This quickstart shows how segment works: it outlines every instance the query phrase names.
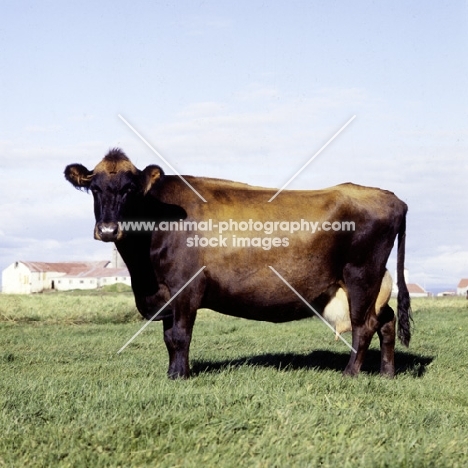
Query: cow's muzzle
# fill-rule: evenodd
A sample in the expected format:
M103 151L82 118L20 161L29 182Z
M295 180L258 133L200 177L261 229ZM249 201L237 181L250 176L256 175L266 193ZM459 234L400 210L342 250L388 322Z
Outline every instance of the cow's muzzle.
M95 239L100 240L104 242L114 242L118 240L122 237L122 232L119 227L118 223L112 222L101 222L96 224L94 234Z

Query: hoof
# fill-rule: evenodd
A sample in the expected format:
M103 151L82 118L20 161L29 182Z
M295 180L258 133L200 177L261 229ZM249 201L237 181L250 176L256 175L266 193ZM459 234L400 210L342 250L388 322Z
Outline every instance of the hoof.
M173 380L182 379L188 379L190 376L190 372L189 370L185 370L181 371L173 370L169 369L167 374L169 379Z
M394 370L388 371L390 370L383 370L381 369L380 373L381 377L390 378L388 379L393 379L395 376L395 374Z
M345 377L357 377L357 376L359 373L360 372L353 369L346 367L346 369L344 370L342 375Z

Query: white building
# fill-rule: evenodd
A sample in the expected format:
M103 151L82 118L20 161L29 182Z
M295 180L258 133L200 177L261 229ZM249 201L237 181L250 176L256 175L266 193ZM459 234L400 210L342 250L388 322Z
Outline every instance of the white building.
M404 269L404 278L407 285L408 290L410 298L423 297L428 297L429 294L423 287L416 283L409 283L409 271L406 269ZM393 279L395 281L393 282L392 297L396 297L398 293L398 288L396 282L397 274L395 270L395 275Z
M407 286L409 293L409 294L411 298L422 297L427 297L430 295L429 294L423 287L416 283L408 283Z
M466 296L468 291L468 278L462 278L458 284L457 287L457 295L462 296Z
M18 261L8 266L2 273L2 292L13 294L28 294L49 290L95 289L107 285L118 283L131 284L129 272L125 267L120 266L115 268L113 263L108 261L92 262L62 262L58 263Z

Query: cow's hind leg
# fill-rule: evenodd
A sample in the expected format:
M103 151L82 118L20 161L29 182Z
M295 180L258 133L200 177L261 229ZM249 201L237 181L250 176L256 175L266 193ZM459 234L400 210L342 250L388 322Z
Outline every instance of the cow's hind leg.
M377 331L380 340L381 356L381 361L380 374L386 376L393 377L395 373L394 359L395 337L395 330L396 318L393 310L387 303L380 311L377 316L379 327Z
M350 315L352 326L352 349L350 359L344 371L344 375L354 376L359 373L369 346L373 336L379 328L379 324L375 311L375 303L380 287L381 275L369 275L368 271L349 267L345 272L345 282L347 289L350 308Z
M375 315L371 315L367 321L362 324L358 325L353 324L352 333L352 349L350 359L344 371L344 375L354 376L359 373L363 363L365 355L367 351L373 336L377 328L377 322Z

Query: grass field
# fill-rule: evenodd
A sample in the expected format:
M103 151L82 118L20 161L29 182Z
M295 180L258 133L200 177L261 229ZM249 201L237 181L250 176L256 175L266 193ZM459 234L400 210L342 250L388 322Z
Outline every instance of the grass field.
M188 467L212 466L233 467L468 467L468 347L465 340L468 329L468 302L463 297L413 300L415 328L410 350L399 347L396 356L397 376L393 381L379 377L379 354L375 337L361 376L353 379L340 376L348 360L348 349L334 338L330 331L316 319L278 325L242 320L200 310L191 347L192 380L171 382L166 378L167 356L160 323L151 324L120 356L115 353L142 325L129 292L105 292L95 293L62 293L27 296L0 296L0 466L73 467L135 466Z

